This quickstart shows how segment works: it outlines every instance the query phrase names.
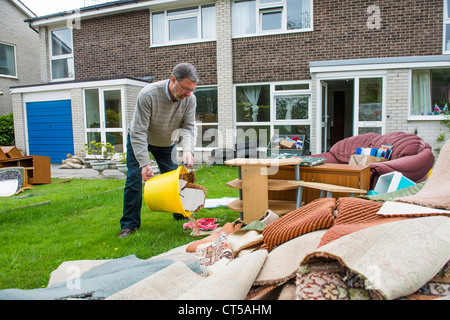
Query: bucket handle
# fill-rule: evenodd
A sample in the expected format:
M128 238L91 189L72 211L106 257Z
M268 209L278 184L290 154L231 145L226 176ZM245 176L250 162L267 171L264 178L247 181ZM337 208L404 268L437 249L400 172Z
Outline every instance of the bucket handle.
M184 176L184 169L186 166L187 165L183 162L180 164L183 166L181 180L183 180ZM184 198L184 197L180 192L179 196ZM180 190L185 190L183 189L187 186L185 186Z

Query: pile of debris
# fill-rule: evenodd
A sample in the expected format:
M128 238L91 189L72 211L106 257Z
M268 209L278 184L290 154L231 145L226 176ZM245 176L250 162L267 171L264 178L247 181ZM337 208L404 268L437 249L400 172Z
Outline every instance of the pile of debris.
M60 169L80 169L84 167L85 163L84 159L80 157L75 155L67 154L68 159L62 160L62 164L60 167Z

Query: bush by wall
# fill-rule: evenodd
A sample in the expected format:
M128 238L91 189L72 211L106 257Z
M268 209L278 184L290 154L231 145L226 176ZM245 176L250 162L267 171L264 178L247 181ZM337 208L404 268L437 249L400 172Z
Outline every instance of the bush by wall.
M8 115L0 115L0 146L11 146L15 145L14 134L14 128L13 115L12 113Z

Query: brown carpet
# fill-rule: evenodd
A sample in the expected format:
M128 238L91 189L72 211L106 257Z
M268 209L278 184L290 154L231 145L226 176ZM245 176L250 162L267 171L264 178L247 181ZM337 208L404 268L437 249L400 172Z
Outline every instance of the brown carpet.
M271 223L262 230L264 245L260 248L270 251L277 246L299 236L313 231L330 228L334 223L335 217L332 215L336 205L336 199L332 198L320 198L322 199L317 199L283 216Z

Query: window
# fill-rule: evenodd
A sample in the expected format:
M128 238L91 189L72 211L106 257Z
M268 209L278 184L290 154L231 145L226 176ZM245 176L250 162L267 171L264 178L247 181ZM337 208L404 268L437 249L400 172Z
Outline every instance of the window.
M358 93L358 109L357 113L358 117L357 126L357 130L358 134L370 132L382 133L384 124L383 117L383 106L384 102L383 97L383 89L384 77L379 77L369 78L361 77L357 79Z
M17 77L16 64L15 46L2 43L0 43L0 76Z
M443 29L444 35L444 40L443 49L444 53L450 53L450 0L446 0L445 2L444 0L444 31Z
M303 30L311 30L312 26L312 0L235 0L233 6L233 36L240 36L251 35L286 32L297 32Z
M419 69L417 70L412 70L411 101L411 115L439 115L448 112L448 106L450 102L450 69L429 69L427 70Z
M151 35L152 41L152 45L156 45L173 44L190 42L214 40L216 36L215 9L214 5L195 6L194 7L156 12L152 13L151 20L152 30Z
M311 121L310 112L310 105L311 93L309 83L284 84L240 85L236 87L235 101L236 119L236 129L237 142L241 142L247 140L258 140L259 147L265 148L274 134L304 134L309 142ZM310 147L308 141L306 146Z
M217 87L197 87L195 93L197 102L196 115L196 121L198 129L197 141L196 146L199 147L218 147L218 118L217 107L218 103L217 94Z
M124 124L122 113L122 90L119 88L104 88L100 89L96 88L84 89L84 95L86 122L87 142L93 141L106 143L109 142L115 147L115 152L118 153L124 152L124 135L126 126Z
M72 31L68 28L63 29L55 30L50 31L50 53L51 75L52 80L69 80L74 79L73 45L72 42Z

